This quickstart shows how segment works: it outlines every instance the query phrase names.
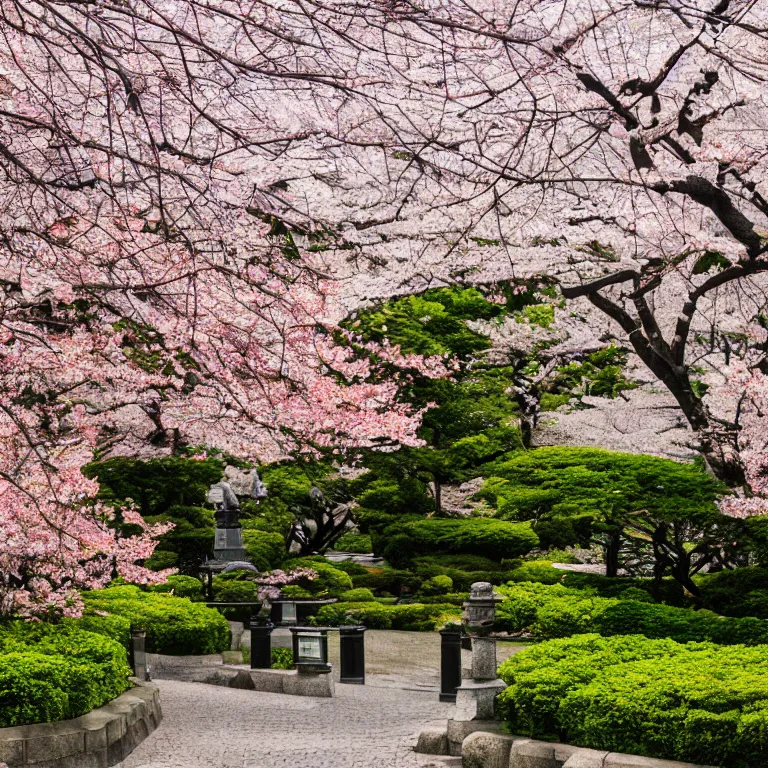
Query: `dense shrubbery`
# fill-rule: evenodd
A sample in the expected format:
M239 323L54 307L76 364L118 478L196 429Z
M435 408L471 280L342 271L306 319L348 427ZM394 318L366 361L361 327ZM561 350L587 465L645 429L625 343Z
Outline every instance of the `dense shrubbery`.
M246 528L248 521L244 521L243 540L248 559L261 571L267 571L279 567L286 558L284 537L280 533Z
M523 555L538 544L538 538L531 528L530 522L511 522L482 518L453 519L411 518L389 526L379 535L374 538L374 549L381 552L388 561L396 565L406 564L418 555L437 553L459 553L463 555L478 555L499 561L504 557L513 557Z
M405 587L412 592L416 591L424 580L408 570L371 568L364 574L352 574L352 581L355 588L362 587L368 588L378 595L385 593L392 595L399 595L401 588Z
M120 586L83 594L87 609L102 611L128 619L134 628L144 628L147 632L147 651L171 655L202 654L218 653L229 648L229 625L225 618L215 610L187 599L159 593L145 592L134 586Z
M366 554L372 552L372 545L370 535L358 533L353 530L342 535L334 544L334 549L341 552L349 552Z
M77 717L115 698L128 688L130 671L125 648L113 639L67 625L29 624L21 622L10 622L0 627L0 728L30 723L55 721Z
M566 572L553 567L551 561L537 560L522 563L516 568L506 574L508 580L514 582L535 582L552 585L558 583L564 580L566 576Z
M621 600L594 596L583 590L569 589L560 585L549 586L535 583L522 583L498 589L507 599L498 607L497 618L500 628L510 631L520 631L528 629L539 638L548 639L593 632L606 636L628 634L642 634L650 638L670 638L679 642L708 641L725 645L737 644L754 645L768 642L768 621L752 618L724 618L705 610L697 611L635 600Z
M307 590L315 597L338 597L344 592L353 588L353 579L345 572L337 568L322 557L314 558L309 557L290 560L285 567L289 570L300 568L309 568L317 573L317 578L310 580L300 580L299 586Z
M295 664L292 650L288 648L273 648L271 651L271 668L274 669L290 670L295 668Z
M499 695L500 710L512 732L598 749L736 768L761 768L768 763L768 647L718 646L707 643L678 644L668 639L652 640L637 636L602 637L592 634L546 642L511 657L499 669L500 677L510 686Z
M194 600L203 600L203 585L201 581L195 577L180 575L173 575L168 577L165 583L149 587L149 590L154 592L171 593L178 597L185 597Z
M362 624L371 629L385 629L419 631L434 631L452 618L457 618L461 613L455 606L447 604L436 604L432 605L420 604L384 605L377 602L350 603L341 602L323 606L314 618L314 623L319 626L338 626L352 624Z
M768 568L750 567L733 570L728 570L696 577L696 581L701 590L700 602L706 607L720 614L738 617L753 616L759 618L768 619Z

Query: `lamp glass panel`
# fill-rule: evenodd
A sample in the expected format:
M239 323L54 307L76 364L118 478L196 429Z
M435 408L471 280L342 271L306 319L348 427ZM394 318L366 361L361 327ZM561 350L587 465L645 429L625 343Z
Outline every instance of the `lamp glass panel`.
M309 660L310 661L323 661L321 643L321 638L317 636L299 636L298 641L298 647L299 661Z

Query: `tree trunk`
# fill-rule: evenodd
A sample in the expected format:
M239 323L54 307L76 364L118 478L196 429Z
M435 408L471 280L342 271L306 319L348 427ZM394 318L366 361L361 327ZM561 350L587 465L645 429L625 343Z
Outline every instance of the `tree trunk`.
M619 556L621 538L620 532L609 534L608 540L604 547L606 571L606 577L614 577L618 576Z
M434 495L435 511L435 515L439 517L442 513L442 489L441 482L437 476L433 476L434 486Z

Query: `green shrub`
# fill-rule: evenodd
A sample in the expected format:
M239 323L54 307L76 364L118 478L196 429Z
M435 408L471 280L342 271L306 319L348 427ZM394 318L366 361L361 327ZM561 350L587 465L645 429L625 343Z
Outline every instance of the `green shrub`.
M31 627L23 622L11 622L4 625L0 634L0 727L61 720L80 716L118 696L130 686L126 648L108 637L76 629L70 626L38 624Z
M613 598L621 598L628 588L642 590L659 602L680 607L686 606L691 603L685 596L684 590L680 583L670 578L664 578L658 584L650 579L621 576L615 577L607 577L600 574L565 572L561 583L569 588L586 589L602 597Z
M219 580L216 576L213 580L213 592L215 601L220 602L252 602L258 600L258 587L253 581L243 580Z
M487 557L479 555L459 554L434 554L430 555L421 556L415 559L414 563L421 566L430 565L435 565L451 569L455 569L463 571L499 571L508 570L503 561L502 564Z
M201 581L195 577L180 575L171 575L164 584L160 584L149 587L149 591L165 593L172 593L178 597L186 597L193 600L197 599L199 600L203 599L203 585Z
M385 529L383 537L386 542L383 554L391 562L412 558L418 554L443 553L455 553L479 555L498 561L502 558L523 555L538 544L538 538L531 528L530 522L508 522L494 519L480 518L454 519L419 518L397 523Z
M392 595L399 595L402 587L406 587L412 592L416 592L424 579L409 571L393 569L369 569L366 574L352 576L352 581L355 588L362 587L371 589L375 594L388 593Z
M456 606L462 606L464 602L466 602L469 596L469 592L453 592L440 595L428 596L421 594L417 597L420 603L429 604L450 604Z
M757 768L768 764L768 647L719 646L708 643L680 644L668 639L651 640L640 636L619 636L607 638L592 634L545 642L513 656L500 666L499 675L509 686L498 696L499 709L511 732L598 749L736 768Z
M363 575L369 575L370 569L358 563L350 561L343 561L341 562L334 562L333 567L346 573L352 577Z
M287 648L273 648L271 651L271 668L274 669L290 670L295 668L295 664L292 650Z
M281 566L286 557L284 537L279 533L253 529L244 529L242 535L248 559L261 571L267 571Z
M145 566L155 571L161 571L170 568L176 567L178 562L178 554L175 552L156 549L150 557L145 560Z
M507 598L499 607L497 614L500 628L510 631L529 629L539 638L546 639L565 637L586 632L595 632L604 636L628 634L642 634L649 638L670 638L678 642L709 641L724 645L740 644L755 645L768 642L768 621L752 618L724 618L708 611L679 608L661 604L596 597L583 590L570 589L559 585L550 586L534 583L522 583L498 589Z
M705 607L723 615L739 617L752 616L760 618L768 618L768 602L765 598L768 587L768 568L748 567L702 575L694 579L701 591L700 602Z
M342 535L335 543L334 548L337 551L366 554L372 552L372 544L370 535L351 531Z
M531 559L544 559L554 563L577 564L581 562L571 551L552 548L547 551L544 558L538 556Z
M230 635L228 622L219 612L200 603L194 603L187 599L160 593L142 592L135 586L121 586L83 593L84 602L89 609L103 611L129 619L133 628L144 628L147 632L147 652L174 655L194 655L218 653L229 648Z
M458 617L461 613L455 606L447 604L430 605L417 603L404 605L385 605L377 602L351 603L341 602L321 607L314 619L314 623L319 626L338 626L352 624L362 624L371 629L391 629L417 631L432 631L441 626L451 617Z
M311 592L297 585L288 585L281 588L281 597L299 599L307 599L313 597Z
M375 602L375 598L370 589L364 588L356 588L343 592L340 596L340 600L344 602Z
M520 566L511 571L507 572L506 576L510 582L537 582L545 584L555 584L559 583L564 579L566 572L553 567L551 561L535 560L533 561L523 562Z
M175 552L178 557L177 566L182 573L193 576L199 572L201 566L206 559L212 556L215 536L215 529L212 527L182 531L172 531L164 536L162 542L164 549Z
M127 649L130 643L131 633L131 621L125 617L117 615L98 615L87 611L81 618L65 618L61 620L60 625L101 635L111 638Z
M310 592L315 597L338 597L344 592L353 588L353 581L349 575L331 565L323 557L318 561L307 558L301 558L289 561L286 567L290 569L304 567L310 568L318 574L317 578L312 580L300 580L299 585Z
M428 579L421 585L420 594L426 596L433 596L447 594L453 589L453 581L449 576L443 575L438 575Z

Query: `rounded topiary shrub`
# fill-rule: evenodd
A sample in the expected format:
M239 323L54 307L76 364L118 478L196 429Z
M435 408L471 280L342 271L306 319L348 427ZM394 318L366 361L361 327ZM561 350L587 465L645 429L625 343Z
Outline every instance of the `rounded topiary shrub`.
M117 697L130 686L126 649L116 641L104 636L59 625L38 624L31 627L21 622L11 622L0 630L0 727L61 720L77 717Z
M447 594L451 592L453 588L453 581L448 575L438 575L425 580L420 588L419 593L428 596L434 596Z
M343 592L340 596L340 600L347 602L375 602L375 598L371 590L366 588L356 588Z
M194 603L188 599L160 593L144 592L133 586L120 586L84 593L83 597L87 607L130 619L131 627L145 629L147 633L147 652L173 655L197 655L219 653L229 648L230 638L229 623L219 612L200 603Z
M338 597L344 592L353 588L352 578L347 573L334 567L328 563L302 558L293 560L286 564L285 569L290 571L295 568L310 568L317 573L317 578L310 580L301 580L298 585L307 590L315 597Z

